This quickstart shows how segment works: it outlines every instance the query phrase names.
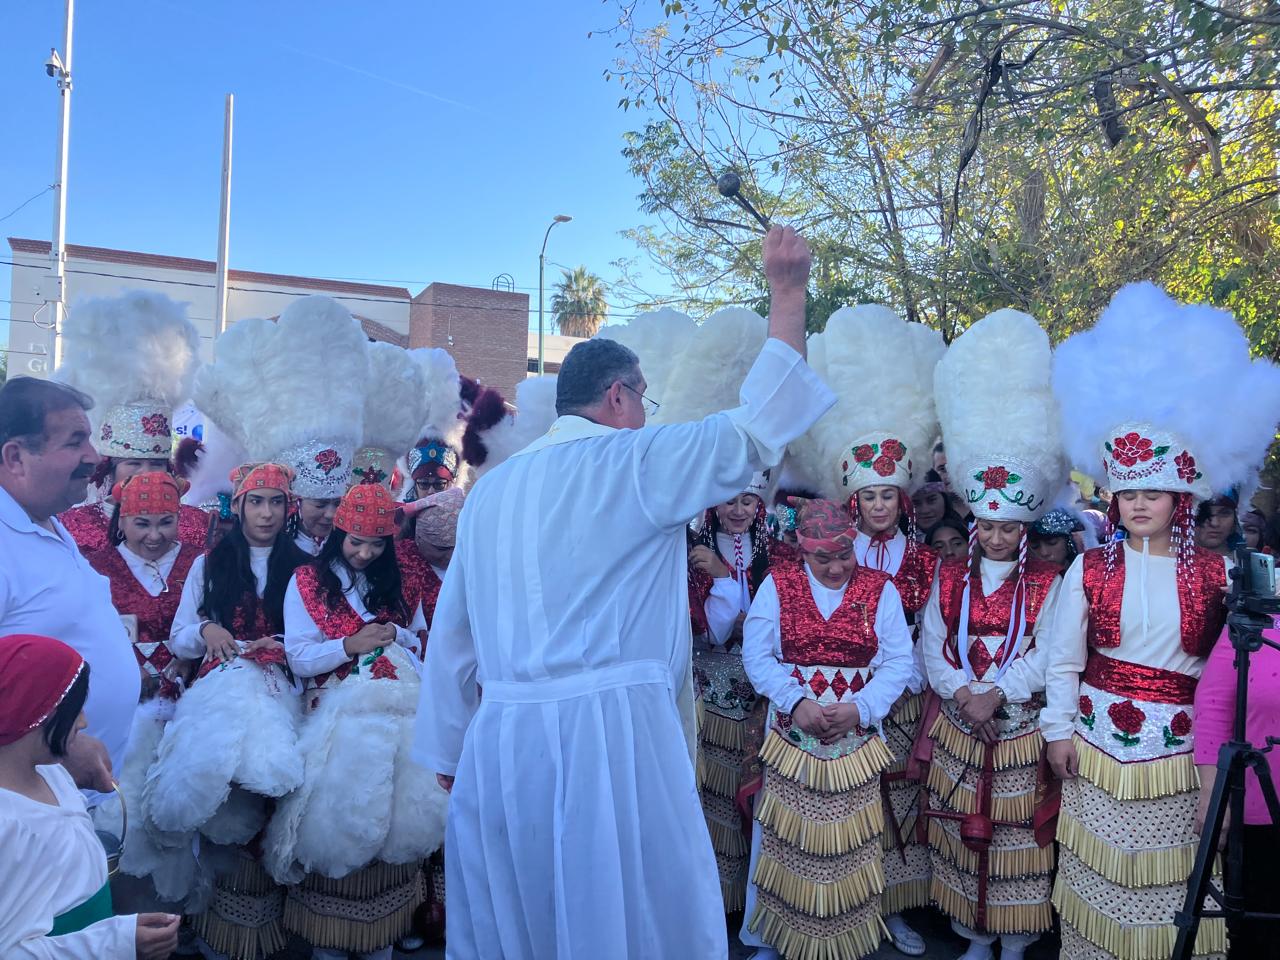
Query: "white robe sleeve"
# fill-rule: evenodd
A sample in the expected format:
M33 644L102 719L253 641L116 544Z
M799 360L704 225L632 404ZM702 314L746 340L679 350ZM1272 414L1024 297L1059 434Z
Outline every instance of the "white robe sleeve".
M1057 599L1063 579L1059 576L1054 579L1042 604L1033 633L1035 644L1033 648L1014 661L1001 679L996 684L1004 693L1008 701L1014 703L1024 703L1031 699L1032 695L1045 689L1047 660L1046 642L1050 633Z
M472 637L466 590L466 545L468 533L460 529L455 553L441 588L433 619L416 719L411 757L425 769L449 776L454 775L462 752L464 738L480 700L475 643Z
M298 589L295 575L290 579L284 599L284 641L286 657L294 674L301 678L312 677L338 668L351 659L344 646L344 638L331 639L326 636L307 611Z
M1080 676L1085 667L1087 652L1088 605L1083 586L1083 555L1077 557L1065 575L1056 601L1053 620L1046 641L1046 705L1040 714L1040 727L1044 739L1049 742L1068 739L1072 736L1078 705Z
M907 690L913 694L921 693L928 685L927 671L923 656L923 642L913 642L911 677L907 685Z
M427 627L420 600L415 606L411 619L407 628L396 625L396 642L414 654L416 658L415 666L422 660L423 652L420 631L426 632Z
M860 723L864 727L880 723L907 686L912 674L913 645L898 591L891 582L886 582L877 607L875 626L878 648L869 666L873 674L869 682L850 699L858 707Z
M756 692L766 698L780 710L790 712L805 695L798 687L794 677L783 667L780 632L780 604L774 580L771 574L761 583L744 623L742 656L744 669Z
M635 446L634 474L639 503L651 522L659 529L676 530L710 504L722 503L743 491L753 472L771 467L781 461L786 444L805 433L836 401L832 393L799 354L781 341L769 338L740 388L740 407L693 422L646 429Z
M98 922L78 932L52 937L48 936L54 919L49 903L49 891L67 879L57 875L61 867L45 860L46 844L17 818L0 818L0 850L4 851L6 869L0 879L0 956L7 960L134 960L136 953L135 943L136 915L115 916Z
M953 667L945 660L943 652L947 634L947 630L940 611L940 578L935 578L928 600L922 612L919 642L929 684L942 699L953 699L957 690L966 685L968 681L964 671Z
M732 576L713 579L710 592L704 604L704 609L711 641L716 646L724 646L740 613L741 588L738 583Z
M175 656L187 659L200 659L205 656L206 646L200 635L200 629L204 620L198 611L203 602L205 554L193 560L183 587L179 605L172 623L168 647Z

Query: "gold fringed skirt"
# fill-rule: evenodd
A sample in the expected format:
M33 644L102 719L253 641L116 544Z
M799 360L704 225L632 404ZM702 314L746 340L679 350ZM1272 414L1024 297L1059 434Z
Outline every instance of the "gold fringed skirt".
M716 856L725 912L742 911L745 901L750 848L747 829L736 802L747 754L747 718L757 700L743 668L740 653L700 650L695 653L694 668L698 718L698 745L697 774L700 799Z
M1172 720L1180 711L1190 715L1190 707L1133 701L1081 683L1082 703L1091 709L1076 721L1075 741L1081 775L1064 783L1057 833L1061 854L1052 900L1062 919L1063 956L1099 960L1164 960L1172 954L1177 931L1172 918L1182 907L1199 840L1193 831L1199 784L1191 749L1191 735ZM1197 958L1222 958L1227 941L1223 919L1202 919L1194 951Z
M316 947L360 953L372 952L392 944L410 932L414 911L426 900L425 879L419 862L397 865L376 862L342 878L332 879L309 873L298 886L289 888L284 905L284 927Z
M873 953L882 941L881 899L885 887L882 844L884 813L879 776L893 758L878 735L857 734L863 741L850 751L826 760L802 748L803 734L790 739L775 726L768 734L760 755L764 765L764 786L755 814L761 825L761 846L752 880L757 889L756 907L749 921L750 929L788 960L855 960Z
M883 835L885 891L882 897L882 912L886 916L928 904L930 876L928 846L921 838L923 831L920 816L925 788L921 783L904 778L906 764L920 725L924 694L915 694L903 702L884 723L882 729L893 760L882 776L882 793L886 807L886 823Z
M1035 934L1051 929L1050 882L1055 860L1052 843L1042 848L1037 844L1030 827L1035 805L1037 767L1043 743L1038 727L1039 704L1006 704L994 718L999 739L994 746L991 800L988 817L1006 823L993 826L991 845L983 857L962 842L959 818L929 815L927 826L931 868L930 897L944 913L970 929L993 934ZM928 774L929 809L946 814L968 815L980 812L977 787L985 761L985 745L971 734L969 726L957 717L954 701L945 701L929 733L935 744Z
M232 871L216 878L212 902L205 912L190 918L192 929L214 950L234 960L261 960L283 949L288 940L282 924L285 890L270 877L255 858L242 850Z

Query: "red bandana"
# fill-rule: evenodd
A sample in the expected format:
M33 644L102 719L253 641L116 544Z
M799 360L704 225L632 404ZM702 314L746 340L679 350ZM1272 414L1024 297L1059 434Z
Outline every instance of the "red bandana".
M54 711L73 685L84 666L84 660L74 649L58 640L36 635L11 635L0 638L0 746L14 743L46 720Z
M120 517L179 513L180 498L189 485L186 481L175 477L166 471L137 474L118 484L113 488L112 497L119 506Z
M231 471L230 478L233 485L233 500L237 500L250 490L275 489L289 495L294 477L293 469L280 464L267 462L240 466Z
M342 499L334 518L335 527L349 534L368 538L394 536L398 529L395 518L398 506L384 487L379 484L358 484L348 490Z

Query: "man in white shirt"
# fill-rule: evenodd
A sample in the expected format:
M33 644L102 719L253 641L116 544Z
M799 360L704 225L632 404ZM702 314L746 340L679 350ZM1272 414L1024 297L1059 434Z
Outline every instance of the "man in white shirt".
M55 637L77 650L89 665L92 680L85 710L88 726L64 762L80 787L105 792L111 790L111 769L120 769L140 691L141 676L128 636L111 602L109 581L92 568L56 515L85 499L88 481L100 459L91 442L91 429L86 413L93 401L74 387L18 376L0 388L0 576L0 635L25 633Z
M634 354L617 342L596 339L576 346L563 363L557 385L557 420L547 434L479 480L467 499L428 645L414 757L452 787L445 861L448 887L447 938L450 957L498 956L514 960L645 957L724 958L727 940L716 864L699 802L692 760L692 695L685 525L697 513L744 490L753 473L779 462L785 446L831 407L833 396L804 362L804 305L810 258L806 243L788 228L774 228L765 239L765 271L771 286L770 336L741 389L741 407L695 422L645 429L646 383Z

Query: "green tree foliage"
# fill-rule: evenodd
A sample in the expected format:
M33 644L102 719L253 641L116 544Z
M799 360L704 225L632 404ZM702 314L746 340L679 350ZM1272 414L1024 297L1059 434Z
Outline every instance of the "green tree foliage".
M1212 301L1235 311L1261 354L1280 356L1277 195L1276 48L1280 35L1280 3L1275 0L1177 0L1158 4L1122 0L670 0L655 24L637 21L658 11L635 3L621 6L618 65L609 72L625 89L619 105L643 117L623 150L642 187L641 206L659 225L633 234L698 305L760 301L759 232L738 207L716 194L714 178L727 167L738 171L746 191L772 219L796 224L812 241L816 258L811 327L821 326L830 303L881 300L951 336L991 309L1008 305L1031 312L1057 339L1092 321L1120 284L1153 278L1182 298Z
M599 277L589 272L585 266L580 266L571 271L562 271L563 277L556 285L550 306L559 332L567 336L586 338L593 337L607 318L608 308L605 288Z

